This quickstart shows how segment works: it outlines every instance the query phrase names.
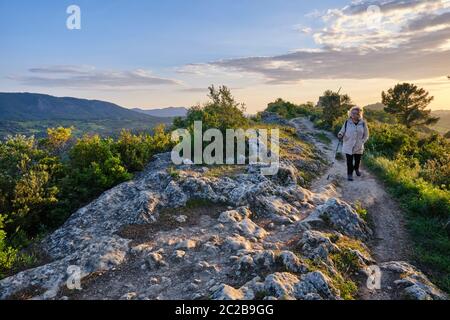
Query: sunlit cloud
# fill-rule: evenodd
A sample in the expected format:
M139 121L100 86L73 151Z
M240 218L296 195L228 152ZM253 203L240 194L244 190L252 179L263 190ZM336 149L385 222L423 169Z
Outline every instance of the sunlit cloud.
M413 1L391 0L389 1L356 1L342 8L331 9L319 14L324 26L317 29L304 26L293 26L301 32L308 31L312 36L318 47L314 49L300 49L281 55L266 57L248 57L215 61L201 65L204 70L221 68L228 73L244 73L261 76L264 82L270 84L289 84L309 79L355 79L388 78L402 80L433 78L442 76L442 66L450 65L450 0L429 0ZM316 10L313 15L319 15Z
M68 66L54 66L38 67L29 69L27 74L10 76L9 78L17 81L24 85L42 87L56 87L75 88L98 89L130 89L137 90L149 87L165 85L181 85L180 81L156 76L147 70L139 69L128 71L104 70L99 70L92 66Z

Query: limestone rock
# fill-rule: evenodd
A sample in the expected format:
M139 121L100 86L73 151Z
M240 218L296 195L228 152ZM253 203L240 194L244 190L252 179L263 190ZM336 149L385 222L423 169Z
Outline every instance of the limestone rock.
M279 256L281 261L283 265L286 269L287 271L295 273L304 273L308 271L308 269L306 265L302 264L299 258L291 251L282 251Z
M245 238L239 235L233 235L235 236L230 236L225 239L224 244L225 248L226 248L232 251L245 250L251 250L252 246L250 242Z
M244 300L245 295L244 294L241 290L236 289L230 286L223 284L220 287L211 297L212 300Z
M337 290L331 285L331 281L323 273L316 271L307 274L301 277L301 281L296 284L294 294L295 298L302 300L334 300L338 299Z
M338 247L334 244L331 241L326 235L318 231L311 231L313 230L304 232L302 239L299 241L298 245L303 255L311 259L316 259L327 260L330 253L334 253L340 251Z
M404 298L414 300L446 300L448 299L447 295L440 290L433 284L428 279L424 274L408 263L403 261L392 261L381 264L381 269L383 273L392 273L399 279L395 281L395 283L402 294Z
M323 205L316 208L316 214L326 222L330 226L336 230L350 237L366 240L370 237L372 233L365 222L361 219L354 209L349 204L334 198L332 198Z
M293 274L284 272L285 273L275 273L270 275L266 277L265 282L265 289L268 293L268 294L273 296L279 299L288 300L294 300L294 293L296 284L299 282L299 278Z

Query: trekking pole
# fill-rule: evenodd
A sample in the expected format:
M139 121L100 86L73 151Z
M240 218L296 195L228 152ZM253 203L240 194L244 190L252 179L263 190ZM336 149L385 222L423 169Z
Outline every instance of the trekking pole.
M337 156L339 148L342 143L342 141L340 138L335 152L335 158L333 159L337 159ZM334 160L333 163L334 165Z
M343 142L340 138L336 148L335 155L333 161L331 165L331 167L333 167L336 161L339 149L340 146ZM326 179L329 180L331 176L331 172Z

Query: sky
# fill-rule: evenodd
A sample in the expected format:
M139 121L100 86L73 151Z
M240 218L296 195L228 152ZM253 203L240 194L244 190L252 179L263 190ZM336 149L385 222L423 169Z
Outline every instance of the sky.
M430 106L434 109L450 109L450 28L450 0L327 0L323 1L281 0L65 0L16 1L0 0L0 92L32 92L110 101L125 107L139 107L147 109L174 106L190 106L207 101L207 87L212 84L229 86L237 100L246 104L248 113L259 112L278 97L297 103L317 102L319 96L327 89L339 90L350 95L355 103L362 106L381 101L381 92L400 82L413 82L429 91L436 98ZM66 21L72 16L66 10L71 4L80 7L80 29L68 29Z

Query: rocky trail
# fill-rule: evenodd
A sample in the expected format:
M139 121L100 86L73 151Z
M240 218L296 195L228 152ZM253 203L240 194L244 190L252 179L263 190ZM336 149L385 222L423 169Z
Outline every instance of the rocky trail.
M326 144L315 138L315 142L327 157L328 161L334 164L318 179L314 181L311 190L315 192L319 192L331 184L338 186L336 194L338 197L350 203L359 203L368 211L371 225L375 234L375 240L370 247L377 262L385 262L395 260L409 260L409 252L411 252L410 242L405 227L405 222L403 214L398 205L392 197L387 194L383 186L372 173L366 170L362 170L363 176L359 177L355 176L355 181L349 183L346 179L346 165L345 160L335 160L335 151L338 141L331 133L315 129L311 122L305 119L297 119L293 121L299 131L305 131L318 134L325 134L332 142L331 146Z
M133 180L115 187L72 215L63 226L43 240L41 248L51 259L40 266L0 280L0 299L124 299L129 300L178 299L216 299L220 300L265 299L331 300L340 299L446 299L445 295L418 270L408 263L408 241L400 211L373 176L366 172L364 177L352 184L342 181L343 164L338 162L331 168L325 162L334 158L333 147L319 142L318 132L306 119L296 119L289 123L269 113L268 122L294 126L300 140L281 139L280 144L286 156L282 158L278 175L262 176L260 165L246 165L221 174L212 174L213 168L185 165L174 167L168 154L157 155L144 171ZM378 264L382 272L381 290L369 290L366 285L368 266ZM370 223L363 220L353 207L356 200L369 211ZM305 157L307 146L304 141L314 142L317 146L314 157ZM317 177L310 189L306 188L303 175L305 171Z
M340 161L335 159L335 152L338 141L331 133L314 128L313 124L308 120L304 118L299 118L292 121L296 128L301 132L313 133L313 138L319 134L327 136L332 142L331 144L324 143L323 140L315 139L315 142L326 156L329 162L333 164L322 176L313 183L312 187L312 191L319 192L326 190L330 185L337 187L334 196L353 204L360 204L368 213L369 223L374 233L373 239L368 243L375 261L379 264L391 261L410 261L411 244L405 226L405 221L403 213L394 199L386 193L383 186L376 178L373 174L366 170L362 170L362 177L355 176L355 181L351 182L347 181L346 176L346 163L344 159ZM382 290L369 292L364 285L361 289L362 298L367 299L388 299L392 298L392 290ZM392 288L392 284L386 286Z

